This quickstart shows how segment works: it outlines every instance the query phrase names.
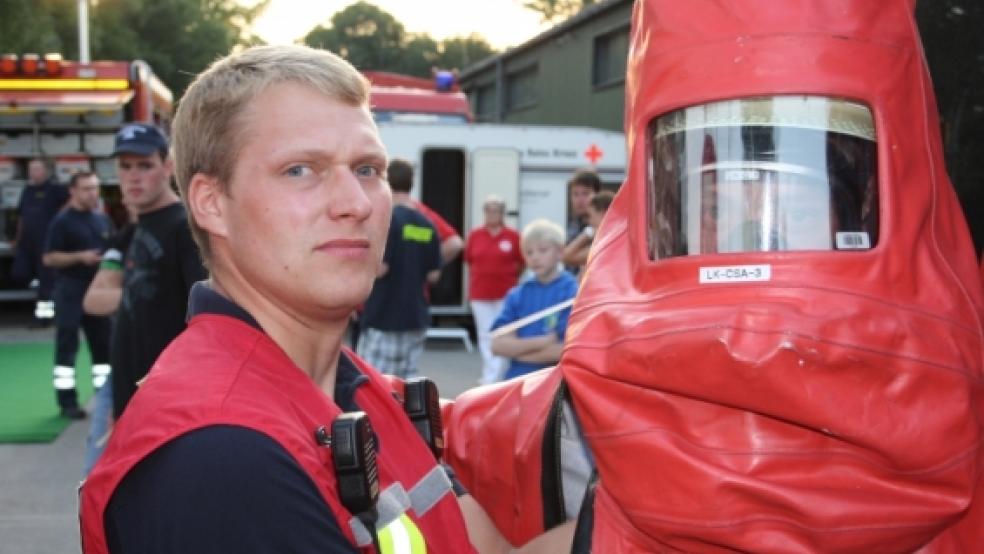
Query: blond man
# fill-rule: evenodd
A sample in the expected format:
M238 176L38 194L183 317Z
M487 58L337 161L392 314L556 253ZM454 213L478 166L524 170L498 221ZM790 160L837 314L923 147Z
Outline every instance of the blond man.
M195 80L183 98L174 123L176 174L192 228L211 275L191 292L188 329L166 349L118 423L104 455L82 488L82 527L85 552L126 552L358 552L365 551L454 552L509 550L469 495L459 496L378 373L341 345L349 313L368 296L381 262L392 203L384 172L387 158L368 108L367 81L347 63L330 53L297 46L256 47L218 61ZM366 413L372 427L359 447L332 431L344 411ZM570 541L570 529L562 529L537 539L547 552L558 547L552 540ZM377 471L350 459L375 451ZM376 504L362 502L373 489L380 493ZM354 477L367 487L348 487ZM367 485L377 475L377 489Z

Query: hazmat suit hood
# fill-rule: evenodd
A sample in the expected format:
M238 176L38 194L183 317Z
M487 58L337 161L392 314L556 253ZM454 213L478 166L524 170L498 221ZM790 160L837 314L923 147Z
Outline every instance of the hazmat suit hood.
M626 132L630 157L627 178L598 233L570 322L561 367L600 476L595 509L604 513L618 550L645 549L784 551L911 551L927 545L981 544L981 534L982 326L984 296L968 230L945 170L934 96L909 0L641 0L635 3L627 75ZM728 187L741 191L738 209L722 209ZM804 192L812 191L807 207L792 205ZM801 240L791 228L821 231ZM737 221L754 211L759 217L750 224Z

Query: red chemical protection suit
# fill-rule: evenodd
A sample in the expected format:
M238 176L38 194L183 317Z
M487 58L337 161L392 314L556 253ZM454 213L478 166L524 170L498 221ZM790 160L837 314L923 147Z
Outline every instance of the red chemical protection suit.
M782 552L979 552L984 546L983 428L984 422L984 294L970 236L944 166L935 100L909 0L639 0L634 8L626 87L628 175L597 236L571 317L565 349L558 368L463 395L448 418L448 460L507 536L517 544L570 516L559 509L564 449L557 437L559 397L569 397L596 468L598 484L582 508L577 543L596 552L719 551Z

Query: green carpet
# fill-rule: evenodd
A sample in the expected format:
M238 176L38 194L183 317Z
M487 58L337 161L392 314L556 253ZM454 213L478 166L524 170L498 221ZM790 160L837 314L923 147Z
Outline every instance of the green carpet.
M46 343L0 344L0 377L2 381L0 388L0 443L29 443L53 441L69 425L70 420L60 417L52 382L53 359L54 342ZM85 405L92 393L89 355L83 339L78 357L76 376L80 405Z

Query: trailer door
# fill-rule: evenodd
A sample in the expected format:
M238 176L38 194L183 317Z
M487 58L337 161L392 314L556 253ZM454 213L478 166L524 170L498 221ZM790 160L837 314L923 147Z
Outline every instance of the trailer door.
M420 198L423 203L440 215L464 237L466 236L465 217L465 151L458 148L427 148L422 151L420 178L421 176ZM465 285L462 260L460 256L442 268L440 280L430 288L430 299L433 314L438 315L465 313Z
M471 175L470 225L472 229L485 223L482 207L485 198L490 195L497 195L505 201L506 213L505 224L518 229L519 221L519 187L520 151L510 148L476 148L472 154Z

